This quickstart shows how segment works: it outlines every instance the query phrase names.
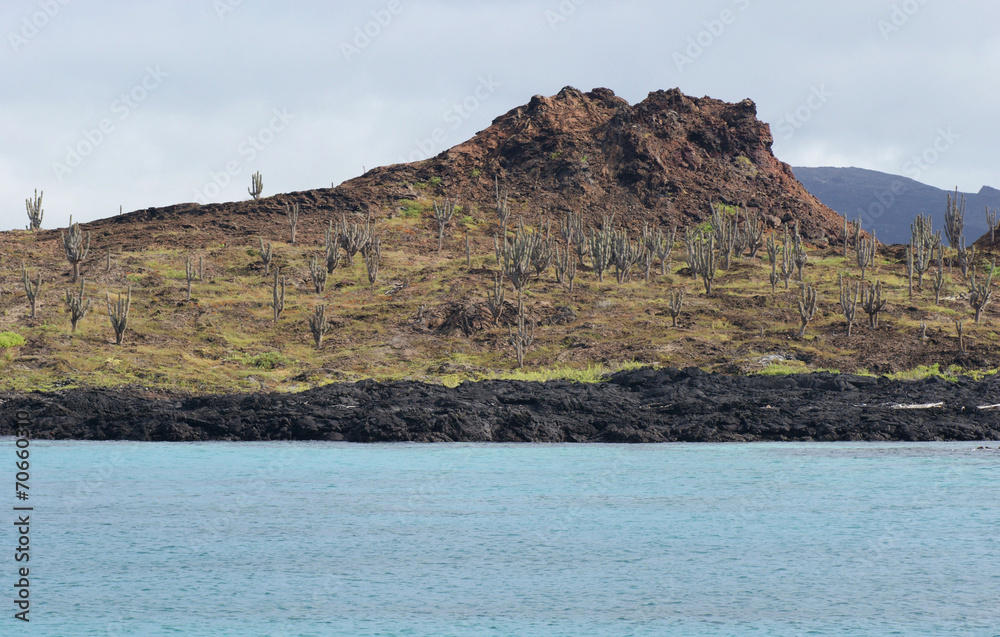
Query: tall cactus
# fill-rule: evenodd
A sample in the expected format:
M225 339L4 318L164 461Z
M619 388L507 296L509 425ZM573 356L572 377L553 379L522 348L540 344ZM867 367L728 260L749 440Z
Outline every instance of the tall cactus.
M866 270L871 267L874 267L874 263L876 252L876 240L873 233L867 239L862 236L856 246L856 257L857 263L861 271L861 279L864 280Z
M667 309L672 319L672 327L677 328L677 320L682 308L684 293L683 289L679 290L669 292Z
M274 274L272 290L272 301L269 305L273 308L273 322L277 324L281 313L285 305L285 277L281 276L279 289L279 280L280 268L276 268Z
M996 268L995 259L991 266L989 274L985 283L976 283L975 265L972 267L970 280L969 295L968 299L971 306L975 312L975 322L980 324L981 313L986 304L990 301L992 294L992 290L991 286L993 273Z
M860 282L856 282L853 294L851 292L850 284L845 285L842 275L838 274L838 282L840 293L840 303L841 309L847 323L847 336L849 340L851 336L853 324L855 320L859 293L860 291Z
M962 240L964 231L964 219L966 208L966 199L964 194L960 194L956 187L954 197L950 194L947 195L947 199L944 228L950 247L957 249Z
M945 278L944 280L943 259L943 246L939 244L937 245L938 255L936 261L937 265L933 281L932 281L935 294L935 305L940 305L940 296L944 288Z
M263 185L262 176L258 170L252 177L252 183L248 190L251 197L256 201L261 197Z
M798 338L803 338L808 324L814 317L817 309L817 293L815 288L808 284L803 284L801 298L798 303L800 315L800 328L798 334Z
M496 203L496 211L499 229L502 235L506 233L507 227L511 212L508 203L508 190L505 185L502 194L499 185L499 179L495 175Z
M610 226L610 220L605 217L605 222L599 234L592 228L590 229L589 244L589 252L593 268L598 274L600 282L603 282L603 275L610 264L613 254L613 236Z
M862 308L869 317L869 326L874 329L878 327L879 314L887 306L887 300L882 298L882 285L880 280L873 283L869 282L867 288L862 287L862 298L861 300Z
M259 253L261 260L265 267L265 276L269 275L272 262L274 256L271 243L269 242L265 245L262 238L258 236L259 248Z
M299 214L299 203L294 203L291 207L287 204L285 205L286 215L287 216L290 228L290 242L293 246L296 241L297 229Z
M309 265L310 274L315 291L317 295L323 294L327 282L328 274L325 264L319 262L314 254L311 258Z
M701 276L704 284L707 296L711 296L718 263L715 247L715 234L710 235L707 243L703 240L696 241L694 245L696 268L697 274Z
M381 241L379 236L375 236L370 240L363 253L369 284L374 286L377 281L381 262Z
M80 278L80 288L75 294L66 289L65 296L65 302L70 313L71 327L71 332L75 333L78 322L84 318L90 308L91 300L84 297L85 289L85 278Z
M435 217L438 227L438 253L442 251L444 232L446 227L453 217L455 213L455 202L451 202L446 198L443 204L439 205L437 201L433 201L433 208Z
M500 318L503 312L505 301L505 292L503 286L503 271L494 275L493 291L492 295L488 289L486 293L487 297L485 305L493 325L498 327Z
M113 329L115 333L116 345L122 345L124 334L127 328L130 311L131 297L131 286L128 286L126 298L122 299L121 292L118 293L116 302L112 304L109 293L106 293L107 312Z
M185 262L186 293L186 299L190 302L192 294L192 281L198 276L198 271L191 260L191 256L187 254Z
M22 283L28 300L30 305L30 318L36 318L36 305L41 284L41 272L39 269L35 282L31 281L24 263L22 260L21 269Z
M317 349L322 349L323 339L328 328L328 322L325 315L326 309L326 304L321 304L316 307L313 315L308 318L308 323Z
M40 194L36 188L33 199L26 199L26 208L29 221L28 229L33 231L40 229L44 213L42 206L42 202L44 191Z
M324 245L325 249L327 274L332 274L340 263L340 252L341 240L339 232L334 230L335 226L331 219L325 232L325 241Z
M88 231L85 236L80 228L78 223L73 223L71 215L70 217L69 236L61 231L62 238L66 257L73 269L73 276L72 281L76 282L79 277L80 264L87 256L89 252L90 242L90 232Z

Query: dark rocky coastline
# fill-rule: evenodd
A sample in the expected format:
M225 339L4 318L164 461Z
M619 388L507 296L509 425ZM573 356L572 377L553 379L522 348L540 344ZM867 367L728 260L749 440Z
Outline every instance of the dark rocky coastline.
M0 435L13 435L15 412L23 409L31 415L35 439L180 441L339 440L362 442L398 441L603 442L840 441L1000 440L1000 409L979 409L1000 402L1000 379L902 381L822 373L777 377L710 375L697 369L646 369L615 374L605 383L493 381L465 383L456 388L412 382L334 384L296 394L253 394L172 398L152 397L132 390L83 390L5 395L0 413ZM900 408L900 406L944 403L930 408Z

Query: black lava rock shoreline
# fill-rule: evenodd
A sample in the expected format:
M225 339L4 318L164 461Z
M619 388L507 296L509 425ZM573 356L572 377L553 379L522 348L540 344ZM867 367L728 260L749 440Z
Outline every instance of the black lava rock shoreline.
M69 390L51 393L6 394L0 405L0 435L13 435L16 411L26 410L32 418L34 439L179 441L340 440L360 442L402 441L597 442L610 443L760 441L867 441L1000 440L1000 408L980 409L1000 402L1000 378L906 381L823 373L777 377L716 375L693 369L646 369L619 373L602 383L487 381L463 384L454 389L416 382L378 382L338 383L296 394L213 395L178 399L149 398L127 390Z

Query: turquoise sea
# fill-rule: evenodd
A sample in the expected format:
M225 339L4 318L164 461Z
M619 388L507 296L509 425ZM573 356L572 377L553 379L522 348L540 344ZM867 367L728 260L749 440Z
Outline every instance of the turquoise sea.
M976 451L976 443L863 443L600 445L261 443L103 443L34 441L31 446L31 626L13 619L13 492L8 489L2 526L4 611L0 634L46 636L233 635L565 636L1000 635L1000 451ZM1 465L14 482L14 443L0 438Z

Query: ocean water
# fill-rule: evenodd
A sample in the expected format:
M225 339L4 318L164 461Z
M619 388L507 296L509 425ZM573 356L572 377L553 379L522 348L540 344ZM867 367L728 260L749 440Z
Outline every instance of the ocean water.
M384 635L563 636L1000 635L1000 454L969 443L880 444L550 445L275 443L108 443L32 442L31 625L13 620L13 493L8 494L0 539L5 614L0 620L0 635L67 636L211 635L215 636ZM13 440L0 442L11 461L0 463L13 483Z

